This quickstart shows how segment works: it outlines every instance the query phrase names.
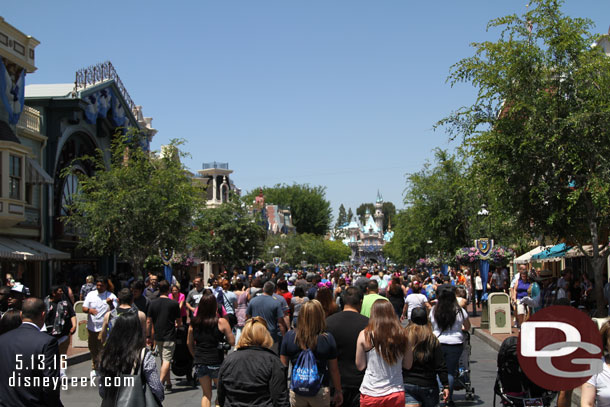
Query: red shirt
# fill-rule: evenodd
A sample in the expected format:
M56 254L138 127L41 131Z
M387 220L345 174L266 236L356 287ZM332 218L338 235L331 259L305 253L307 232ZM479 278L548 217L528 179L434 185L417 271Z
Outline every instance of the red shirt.
M289 292L284 292L286 293L279 293L286 301L286 302L289 308L290 307L292 296L293 295Z

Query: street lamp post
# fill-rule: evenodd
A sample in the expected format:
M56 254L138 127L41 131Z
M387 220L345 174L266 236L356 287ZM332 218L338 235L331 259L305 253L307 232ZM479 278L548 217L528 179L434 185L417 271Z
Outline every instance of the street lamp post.
M485 329L489 329L489 317L488 306L487 301L482 301L481 304L482 311L481 318L481 328ZM480 217L487 218L489 225L488 234L489 232L489 239L491 239L492 232L490 211L489 211L487 206L484 202L477 214ZM480 269L483 286L483 291L486 292L486 287L488 276L483 280L483 270ZM475 287L474 283L475 281L474 270L471 270L471 281L472 287ZM473 314L476 315L476 300L473 303ZM484 219L482 223L484 224Z

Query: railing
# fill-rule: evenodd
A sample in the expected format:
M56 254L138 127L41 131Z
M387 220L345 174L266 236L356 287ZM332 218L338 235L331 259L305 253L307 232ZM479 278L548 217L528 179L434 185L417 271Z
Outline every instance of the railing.
M136 106L127 91L111 62L107 61L102 63L77 70L75 76L75 85L74 92L85 88L89 85L94 85L107 80L114 80L121 94L127 103L130 110L135 114L136 110Z
M41 115L39 111L35 109L28 106L24 105L23 110L21 114L19 119L18 126L34 132L40 133L41 121Z
M227 163L221 163L214 161L215 162L207 163L203 163L202 168L203 169L223 169L228 170L229 168L229 164Z

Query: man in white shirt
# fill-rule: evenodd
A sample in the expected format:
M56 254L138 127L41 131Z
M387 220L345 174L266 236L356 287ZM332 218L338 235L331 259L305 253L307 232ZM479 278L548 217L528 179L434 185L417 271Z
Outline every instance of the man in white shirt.
M83 312L88 314L87 328L88 330L88 347L91 353L92 369L90 376L92 380L96 375L96 368L95 363L102 348L102 343L99 333L101 332L105 315L119 305L116 296L108 290L107 292L108 283L106 278L98 278L96 281L96 289L88 294L85 298L82 308Z

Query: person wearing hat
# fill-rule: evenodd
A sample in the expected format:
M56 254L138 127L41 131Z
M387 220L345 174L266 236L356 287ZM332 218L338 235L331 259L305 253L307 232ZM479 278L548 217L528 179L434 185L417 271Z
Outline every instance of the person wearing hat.
M403 369L403 379L405 391L405 407L412 407L418 406L425 407L431 407L439 405L439 394L437 374L443 387L442 393L444 403L449 399L449 388L448 373L440 343L434 333L427 317L428 311L423 307L418 307L412 310L410 322L406 329L408 339L410 344L415 344L413 351L413 364L410 370Z
M25 296L24 290L24 286L20 283L16 282L11 288L8 298L8 310L12 309L21 310L23 301Z
M541 286L541 290L538 305L539 309L554 305L557 297L558 288L554 277L552 272L548 269L544 269L539 272L538 277L538 281Z

